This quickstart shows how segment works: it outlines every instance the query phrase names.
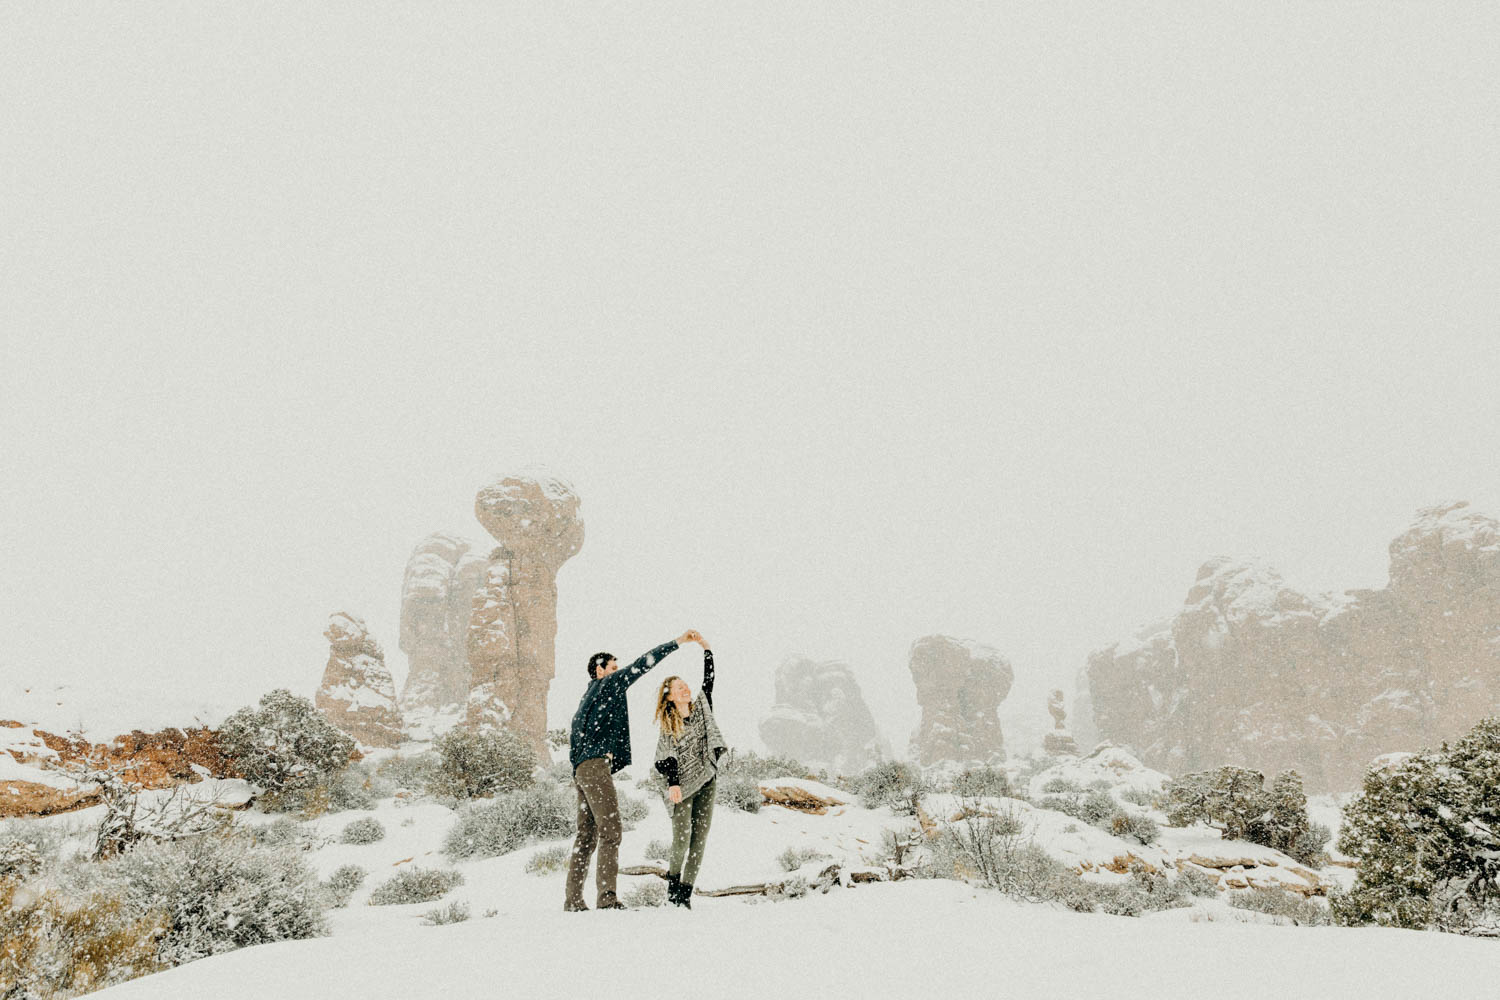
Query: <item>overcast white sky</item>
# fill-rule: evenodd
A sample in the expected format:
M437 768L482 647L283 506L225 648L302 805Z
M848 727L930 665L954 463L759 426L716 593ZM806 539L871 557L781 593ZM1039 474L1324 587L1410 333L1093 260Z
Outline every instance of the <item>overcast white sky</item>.
M537 462L572 480L584 500L587 540L561 574L555 724L564 723L594 649L630 656L693 625L716 644L727 730L749 744L783 655L848 658L898 750L916 719L905 651L916 636L946 631L997 645L1029 687L1068 686L1089 651L1178 608L1199 564L1214 554L1261 556L1312 590L1384 585L1387 545L1421 507L1455 497L1500 516L1500 71L1500 14L1492 3L888 4L837 4L50 4L0 4L0 670L11 682L81 684L240 704L277 685L312 694L326 659L325 617L343 609L367 618L399 679L406 663L396 646L402 568L415 542L436 529L485 538L472 516L474 492L493 476Z

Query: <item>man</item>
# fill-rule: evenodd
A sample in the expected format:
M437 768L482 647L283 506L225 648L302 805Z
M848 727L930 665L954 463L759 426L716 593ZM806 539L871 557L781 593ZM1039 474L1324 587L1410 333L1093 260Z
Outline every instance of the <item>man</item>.
M570 858L564 910L587 911L582 893L591 855L597 846L596 888L598 909L625 909L615 893L622 828L612 774L631 764L627 688L685 642L703 642L700 633L690 629L680 637L656 647L622 670L610 653L595 653L588 662L589 682L570 727L570 760L578 796L577 835Z

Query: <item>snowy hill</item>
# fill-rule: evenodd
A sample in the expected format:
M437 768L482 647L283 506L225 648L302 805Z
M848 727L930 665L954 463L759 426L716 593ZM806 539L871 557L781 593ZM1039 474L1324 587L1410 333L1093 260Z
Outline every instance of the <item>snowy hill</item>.
M647 997L676 982L725 997L964 995L1169 998L1301 996L1409 997L1423 994L1440 973L1456 996L1484 996L1494 943L1448 935L1367 928L1275 926L1279 919L1227 905L1228 891L1136 918L1072 912L1054 903L1025 903L960 880L908 878L893 881L882 843L886 830L914 836L923 822L940 825L973 808L1016 815L1034 843L1093 882L1127 883L1129 860L1166 871L1191 865L1219 871L1220 887L1348 879L1344 868L1299 873L1293 860L1260 845L1222 841L1214 829L1166 829L1146 847L1022 799L929 794L918 817L864 807L848 792L791 776L764 780L760 787L833 800L821 814L769 804L753 815L720 803L697 887L706 891L807 877L838 865L838 883L796 898L698 895L689 913L671 907L563 914L563 873L532 874L527 863L542 850L568 846L564 837L496 857L453 863L440 850L457 814L424 795L381 798L372 809L333 812L306 823L312 842L304 857L323 879L347 864L370 872L346 907L330 911L330 936L242 949L129 982L95 994L110 999L351 1000L570 996L598 988L616 996ZM1031 798L1058 780L1101 788L1125 804L1142 798L1165 778L1122 752L1108 748L1088 758L1064 762L1032 778ZM437 903L367 906L373 891L398 872L415 868L457 870L465 880ZM647 816L623 837L621 866L652 866L648 844L670 838L662 802L624 776L622 792L647 804ZM366 816L380 822L386 836L369 845L339 842L346 824ZM441 927L423 922L436 905L465 904L473 918ZM28 821L82 831L98 817L95 810ZM206 782L196 787L244 799L243 782ZM654 875L621 875L621 894L658 881ZM801 869L789 874L781 857L791 848L810 855ZM239 814L248 826L287 821L253 811Z

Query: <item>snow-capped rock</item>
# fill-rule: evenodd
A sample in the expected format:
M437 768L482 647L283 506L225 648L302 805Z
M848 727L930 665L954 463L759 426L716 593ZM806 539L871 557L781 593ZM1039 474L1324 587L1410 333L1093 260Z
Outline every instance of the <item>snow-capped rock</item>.
M912 738L912 756L925 765L944 761L983 763L997 762L1004 759L1004 740L997 711L1013 683L1013 668L995 649L976 642L934 634L917 640L911 645L909 665L922 711L920 726Z
M344 612L331 614L325 634L330 643L330 653L321 684L315 698L315 706L336 726L368 747L395 747L403 737L402 717L397 706L393 679L385 664L381 648L370 635L362 619Z
M1421 511L1412 527L1390 545L1390 583L1383 589L1307 596L1289 587L1273 568L1219 558L1205 563L1178 614L1090 656L1086 670L1094 718L1101 738L1135 746L1150 765L1175 773L1232 763L1270 772L1296 768L1310 790L1353 789L1371 760L1383 753L1420 748L1454 737L1500 707L1500 525L1456 502Z
M849 665L841 661L816 662L799 656L784 661L775 674L775 703L769 715L760 722L759 732L770 753L788 756L808 764L827 767L835 773L855 774L877 761L891 758L890 745L881 735Z
M409 670L399 703L411 736L427 739L462 719L470 688L467 637L474 596L487 567L488 553L475 551L469 542L451 533L435 533L419 542L408 561L403 581L399 648L408 656Z
M499 544L489 562L474 597L466 642L471 679L467 700L467 723L473 727L503 723L530 742L541 760L551 759L547 742L547 696L555 671L555 643L557 627L557 574L563 563L580 551L585 536L579 497L566 480L536 470L499 478L477 492L475 516Z

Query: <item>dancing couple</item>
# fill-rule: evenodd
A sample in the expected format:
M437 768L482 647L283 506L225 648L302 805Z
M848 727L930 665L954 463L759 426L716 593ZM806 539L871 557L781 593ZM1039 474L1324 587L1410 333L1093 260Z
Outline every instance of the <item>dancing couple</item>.
M613 774L631 763L627 688L684 643L695 642L703 648L703 681L697 699L681 676L667 677L659 687L655 711L660 733L654 767L666 779L673 833L667 895L672 904L688 908L711 824L719 759L727 748L712 713L714 666L711 648L699 632L692 630L649 651L623 669L611 653L595 653L588 661L589 682L570 725L570 758L578 800L577 834L570 858L564 910L588 910L582 892L591 856L597 847L596 887L598 909L625 909L615 893L622 828Z

